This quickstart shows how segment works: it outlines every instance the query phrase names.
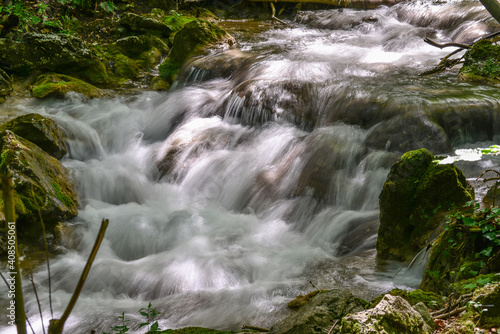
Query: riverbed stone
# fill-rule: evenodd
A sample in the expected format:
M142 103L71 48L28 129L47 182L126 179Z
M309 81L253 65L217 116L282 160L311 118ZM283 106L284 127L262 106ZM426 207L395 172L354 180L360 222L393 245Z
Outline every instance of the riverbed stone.
M15 208L18 226L17 231L21 242L27 242L34 245L41 240L42 233L39 212L43 220L47 234L54 235L59 222L68 220L76 216L78 212L78 199L67 170L59 161L45 152L36 145L6 129L1 135L0 142L0 169L4 172L9 171L12 175L15 193ZM3 215L0 219L4 220Z
M286 318L272 327L269 332L271 334L302 334L306 333L311 334L328 332L332 326L333 322L341 318L349 313L355 313L363 310L366 302L359 298L353 296L352 293L344 290L331 290L324 293L320 293L295 313ZM339 333L335 329L332 333Z
M39 76L32 87L32 93L35 98L63 98L70 92L77 93L89 98L97 98L105 95L104 91L88 83L76 78L62 74L51 73L49 74L44 74Z
M420 115L412 113L405 113L407 114L395 116L390 119L384 121L373 127L369 132L366 139L366 143L369 147L380 150L386 150L390 152L405 152L421 148L425 148L436 153L442 153L449 152L451 149L447 134L442 127L429 120L425 115Z
M234 38L223 29L203 19L197 19L188 23L175 34L172 48L170 54L160 66L160 76L170 82L175 78L180 68L188 58L204 54L206 49L217 45L225 47L232 46L235 42Z
M67 152L67 147L64 141L64 137L62 131L53 120L39 114L33 113L19 116L1 125L0 126L0 133L8 129L17 135L35 144L47 153L57 159L61 159Z
M420 314L412 308L408 302L399 296L392 296L387 294L378 305L371 309L347 315L342 319L340 333L347 334L376 334L380 333L393 334L398 334L402 333L411 334L417 334L432 333L432 329L428 326Z
M406 261L411 259L433 239L437 236L437 228L444 223L444 218L452 207L461 207L467 202L474 199L474 193L472 188L461 171L454 165L440 165L433 162L433 155L425 148L405 153L391 168L379 198L380 210L380 224L377 242L378 257Z

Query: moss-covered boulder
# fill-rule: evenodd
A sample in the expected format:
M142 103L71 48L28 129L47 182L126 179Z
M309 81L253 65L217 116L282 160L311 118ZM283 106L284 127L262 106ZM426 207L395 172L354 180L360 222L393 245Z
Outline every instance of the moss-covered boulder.
M476 311L482 315L480 319L482 325L487 325L488 328L495 327L500 327L500 307L498 307L500 304L500 283L496 283L476 290L474 293L475 307Z
M398 296L404 299L412 306L414 306L419 303L423 303L428 308L436 310L441 308L444 306L444 302L441 296L435 293L418 289L410 291L408 291L396 288L387 293L393 296ZM371 307L375 307L382 299L384 295L374 298L370 303Z
M217 45L230 46L235 43L234 38L221 28L205 20L198 19L188 23L175 34L173 45L170 54L160 66L160 76L167 81L172 82L177 74L180 68L187 59L191 57L200 55L204 53L208 47Z
M70 92L81 94L88 98L97 98L105 95L104 91L84 81L67 75L51 73L52 74L44 74L39 76L32 87L32 93L35 98L63 98Z
M464 64L459 73L460 80L481 82L496 85L496 86L500 85L500 46L495 44L488 40L481 40L473 45L464 55Z
M22 41L15 41L7 39L0 39L0 67L7 68L17 74L26 75L30 73L34 70L51 71L58 71L67 74L78 74L94 82L106 82L106 68L92 52L90 48L80 39L71 35L61 34L44 34L30 33L23 36Z
M417 334L432 333L433 331L426 323L421 315L411 307L407 301L400 297L387 294L377 306L372 309L348 315L342 319L340 333L351 334L372 334L376 333L397 334L403 333L410 334Z
M155 34L163 37L167 37L172 33L172 29L169 26L162 22L153 18L142 15L131 13L124 13L121 17L119 24L128 29L130 33L135 32L145 34L143 33Z
M349 313L362 311L367 302L359 298L353 296L350 292L341 290L332 290L325 293L318 294L309 302L295 313L286 318L272 327L269 332L271 334L305 334L324 333L329 331L334 321L341 318ZM338 331L334 331L331 333L338 333Z
M380 224L377 242L378 257L407 261L412 258L432 240L438 235L436 229L444 222L444 218L452 207L461 207L467 202L474 198L473 190L462 172L455 165L439 165L433 162L433 155L425 149L406 152L392 167L379 197L380 211Z
M67 152L67 148L63 139L64 137L60 129L54 121L39 114L32 113L17 117L1 125L0 126L0 132L7 130L14 132L17 135L26 139L35 144L44 151L57 159L61 159Z
M231 334L235 332L223 331L200 327L185 327L187 328L173 329L169 329L158 332L158 333L165 334Z
M48 234L53 234L58 223L72 218L77 215L78 203L77 197L66 169L58 160L46 153L36 145L16 135L10 131L6 130L1 134L0 145L0 170L12 173L15 193L15 207L18 227L17 229L20 240L32 244L40 240L42 232L38 211L41 214ZM3 201L0 205L3 210Z

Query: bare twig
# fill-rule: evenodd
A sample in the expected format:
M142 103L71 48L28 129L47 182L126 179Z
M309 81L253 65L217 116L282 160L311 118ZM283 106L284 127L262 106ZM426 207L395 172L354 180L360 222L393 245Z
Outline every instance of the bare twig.
M43 333L46 334L43 320L43 315L39 298L38 296L36 287L34 281L32 266L30 261L28 261L29 265L31 280L32 285L33 289L36 299L40 315Z
M467 307L466 306L462 306L464 307L457 308L450 312L433 317L436 319L442 319L447 318L454 315L461 313L459 312L465 311Z
M328 334L331 334L333 330L336 326L339 321L339 319L336 319L329 331Z
M479 177L476 178L477 181L479 179L488 172L493 172L500 176L500 172L494 169L489 169L485 170Z
M472 46L459 43L452 43L440 44L431 40L428 38L424 38L424 42L425 42L430 45L441 49L448 47L455 47L463 49L468 49Z
M273 2L270 2L270 3L272 10L272 19L277 21L282 24L286 25L290 25L289 24L283 21L275 16L276 10Z
M77 301L92 265L104 236L107 227L109 223L109 219L102 219L101 227L93 247L81 276L73 294L68 304L66 309L60 319L51 319L49 326L49 334L62 334L63 328L65 323Z

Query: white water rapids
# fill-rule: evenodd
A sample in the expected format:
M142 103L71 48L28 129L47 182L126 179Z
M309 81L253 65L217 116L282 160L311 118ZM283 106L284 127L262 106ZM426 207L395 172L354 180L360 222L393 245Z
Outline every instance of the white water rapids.
M72 174L81 202L79 216L68 224L61 246L64 252L51 260L54 317L58 318L71 296L103 218L109 218L110 224L83 291L65 329L70 333L107 332L123 311L133 324L140 323L138 310L151 302L161 313L160 328L196 326L235 330L245 323L267 328L289 313L285 304L296 296L313 290L310 281L320 288L345 288L366 299L394 288L392 267L377 267L374 248L378 223L378 197L390 167L399 154L366 146L366 139L373 127L388 114L401 109L424 113L428 105L441 104L449 108L464 99L475 105L485 102L490 113L497 115L499 94L492 88L457 81L456 71L430 78L417 76L435 65L451 50L441 50L425 44L422 38L467 43L495 30L495 24L478 2L413 2L363 11L346 9L301 13L290 27L273 26L268 23L227 21L222 23L238 40L237 48L196 60L203 65L222 57L242 63L232 75L218 75L211 69L186 68L175 89L164 93L145 92L136 95L86 101L76 96L64 100L22 101L16 105L0 106L3 113L17 114L35 112L54 118L68 137L69 153L62 161ZM34 272L46 326L50 317L47 272L43 264ZM493 143L495 132L482 136L465 128L450 140L453 147L481 141ZM42 332L35 299L26 282L26 311L37 334ZM0 323L0 333L15 333L15 327L6 327L3 319ZM5 303L6 287L0 284L0 304ZM398 287L416 282L400 281Z

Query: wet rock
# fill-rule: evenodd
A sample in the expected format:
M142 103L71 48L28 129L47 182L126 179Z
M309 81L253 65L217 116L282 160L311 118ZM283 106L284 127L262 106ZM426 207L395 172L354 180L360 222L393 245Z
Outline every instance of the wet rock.
M241 82L245 81L248 77L248 68L255 62L257 57L255 55L247 53L235 49L226 51L223 53L205 57L201 59L195 59L184 67L179 73L177 78L180 83L187 84L195 82L199 82L206 81L218 78L233 78L236 85Z
M168 37L172 33L172 29L168 26L162 22L152 18L132 13L126 13L122 15L119 24L127 28L131 32L146 33L150 33L158 35L162 37Z
M305 334L324 333L329 331L334 321L349 313L362 311L366 302L358 298L353 296L350 292L341 290L332 290L328 292L319 294L304 306L300 308L297 312L289 316L272 327L269 332L271 334Z
M432 329L428 326L419 313L413 309L407 301L400 297L387 294L375 308L348 315L342 319L340 333L351 334L357 333L362 334L391 333L400 333L415 334L432 333Z
M500 203L500 183L494 183L489 189L486 194L483 198L482 202L489 206L498 206Z
M408 113L404 115L394 117L378 124L371 129L366 139L366 143L369 147L380 150L384 149L391 152L405 152L421 148L425 148L433 152L438 153L449 152L451 148L445 131L438 125L432 122L425 116Z
M170 82L175 78L180 68L188 58L204 54L208 47L213 47L217 45L228 46L232 46L235 42L234 38L224 30L205 20L197 19L187 24L180 30L175 35L172 48L168 57L161 65L159 69L161 77Z
M8 129L17 135L35 144L47 153L57 159L61 159L67 152L67 148L65 143L63 140L63 135L60 129L54 121L48 118L38 114L33 113L17 117L1 125L0 126L0 133Z
M500 85L500 46L497 45L488 40L482 40L472 45L474 46L468 49L464 56L465 61L459 73L459 79L466 81L472 81L481 82L497 86Z
M18 235L21 241L35 243L40 240L42 233L38 209L43 219L47 234L53 235L59 222L74 218L77 214L78 200L67 170L58 160L46 153L39 147L7 130L3 132L0 141L0 168L10 171L13 177L15 196L15 208L18 219Z
M94 86L79 79L63 74L45 74L38 77L32 88L32 93L35 98L47 98L51 97L56 98L64 98L68 92L72 92L80 94L88 98L96 98L104 96L105 94L102 90Z
M413 306L413 309L419 313L422 317L425 322L429 327L430 329L434 330L434 320L429 311L427 307L423 302L420 302Z
M452 207L460 207L474 198L474 192L461 171L455 165L437 165L432 162L433 156L425 148L405 153L392 167L379 197L380 209L380 224L377 243L378 256L406 261L411 259L415 254L426 246L430 240L437 236L436 228L444 222L444 218Z
M70 35L62 34L45 34L29 33L24 35L21 41L14 41L6 39L0 39L0 66L21 75L27 75L35 70L50 71L56 71L71 75L79 76L95 83L103 83L107 82L108 78L105 66L93 53L81 39Z
M139 59L144 52L151 51L152 48L155 48L161 52L161 54L167 54L169 51L169 47L164 41L159 38L155 36L149 36L141 35L139 36L131 36L119 39L115 43L118 48L120 48L121 52L126 56L133 59Z

